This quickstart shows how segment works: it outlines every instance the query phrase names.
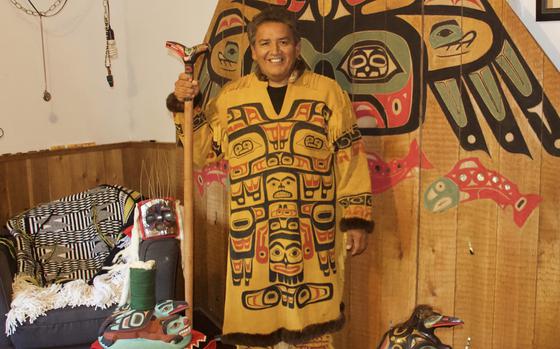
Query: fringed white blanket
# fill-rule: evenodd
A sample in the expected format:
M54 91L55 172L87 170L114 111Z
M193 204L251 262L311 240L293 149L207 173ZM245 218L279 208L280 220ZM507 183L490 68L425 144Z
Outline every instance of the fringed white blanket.
M14 333L17 327L27 320L32 323L40 316L46 315L47 310L57 309L66 307L89 306L104 309L118 302L120 298L126 270L122 269L115 272L111 272L94 277L93 285L89 285L83 280L75 280L62 285L58 284L54 284L48 287L40 287L35 285L23 276L17 276L14 281L13 286L13 299L11 304L11 308L7 315L5 332L8 336Z

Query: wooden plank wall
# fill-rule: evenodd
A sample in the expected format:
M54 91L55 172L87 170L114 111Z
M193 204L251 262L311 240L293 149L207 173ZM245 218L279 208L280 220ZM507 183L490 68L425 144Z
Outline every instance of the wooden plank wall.
M32 152L23 154L7 155L0 156L0 174L1 192L4 199L0 205L0 224L4 224L8 217L34 206L39 203L46 202L93 187L100 184L117 184L140 190L140 173L143 161L148 164L152 163L161 156L167 156L170 160L170 166L175 172L175 146L168 144L144 143L122 143L118 144L64 150ZM173 189L173 194L177 192L176 175L172 172L170 185Z
M182 198L182 151L173 144L144 142L142 143L123 143L66 150L34 152L0 156L0 226L4 225L9 217L43 202L48 202L102 184L116 184L140 191L146 196L155 191L165 192L169 191L170 196ZM197 194L195 198L195 226L199 228L195 240L195 304L217 322L221 324L226 268L226 237L224 201L226 193L222 187L214 186L209 189L203 198ZM159 191L154 183L149 187L148 181L161 183Z
M463 349L470 342L470 348L559 348L559 343L554 334L560 332L560 219L558 212L560 189L557 183L560 160L545 151L539 139L541 135L535 134L504 82L499 81L531 153L531 157L508 152L497 142L479 110L475 110L488 146L488 154L463 150L451 130L440 105L429 88L424 87L421 92L426 101L425 121L417 132L396 136L367 138L367 150L380 154L385 159L403 158L412 139L418 139L423 153L427 154L433 167L385 192L374 197L377 226L366 254L350 261L348 284L350 309L348 327L337 339L340 348L375 347L389 326L407 319L415 304L431 304L444 313L461 317L466 323L453 329L440 329L437 333L444 343ZM455 208L436 214L428 211L423 204L423 195L430 184L451 169L460 159L478 157L484 166L513 181L522 193L536 193L544 199L521 228L514 223L512 207L502 208L491 200L479 200L460 204ZM505 0L490 0L490 4L504 28L497 35L509 35L555 108L560 113L560 73L544 54ZM416 18L415 28L424 28L423 36L426 43L430 30L422 19ZM457 71L458 80L466 78Z

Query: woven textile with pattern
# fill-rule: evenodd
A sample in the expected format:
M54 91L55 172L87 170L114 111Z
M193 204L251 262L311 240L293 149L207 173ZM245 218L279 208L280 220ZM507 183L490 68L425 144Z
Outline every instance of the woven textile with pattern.
M17 274L13 283L13 298L6 322L6 334L12 334L18 325L27 320L31 323L39 316L43 315L51 309L84 305L105 308L118 301L125 274L119 271L99 275L102 267L110 262L115 251L126 246L130 240L123 233L124 229L133 224L135 204L141 199L139 193L120 186L100 185L92 189L37 206L10 219L6 226L12 235L17 264Z

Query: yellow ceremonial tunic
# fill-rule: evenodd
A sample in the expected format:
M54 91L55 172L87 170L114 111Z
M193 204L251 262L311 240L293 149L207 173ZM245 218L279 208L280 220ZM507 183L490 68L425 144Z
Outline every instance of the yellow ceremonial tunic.
M222 340L227 343L266 346L280 342L296 343L337 330L343 325L342 303L345 253L344 236L336 226L343 220L371 222L372 197L368 169L363 145L349 98L334 80L311 72L305 72L294 82L289 84L280 114L276 113L267 92L267 81L259 81L253 73L225 85L220 92L194 120L195 165L202 166L207 162L209 153L221 153L229 163L229 243L225 310ZM182 118L183 114L176 114L176 122Z

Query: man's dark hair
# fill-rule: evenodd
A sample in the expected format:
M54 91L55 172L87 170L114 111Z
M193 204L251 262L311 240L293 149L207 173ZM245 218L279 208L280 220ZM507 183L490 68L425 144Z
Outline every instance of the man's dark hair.
M249 38L250 45L254 46L256 38L256 34L258 26L266 22L274 22L286 24L291 30L294 39L296 44L300 42L301 37L297 29L297 24L296 19L294 14L285 9L281 7L276 6L272 6L265 9L255 16L248 25L247 29L247 33Z

